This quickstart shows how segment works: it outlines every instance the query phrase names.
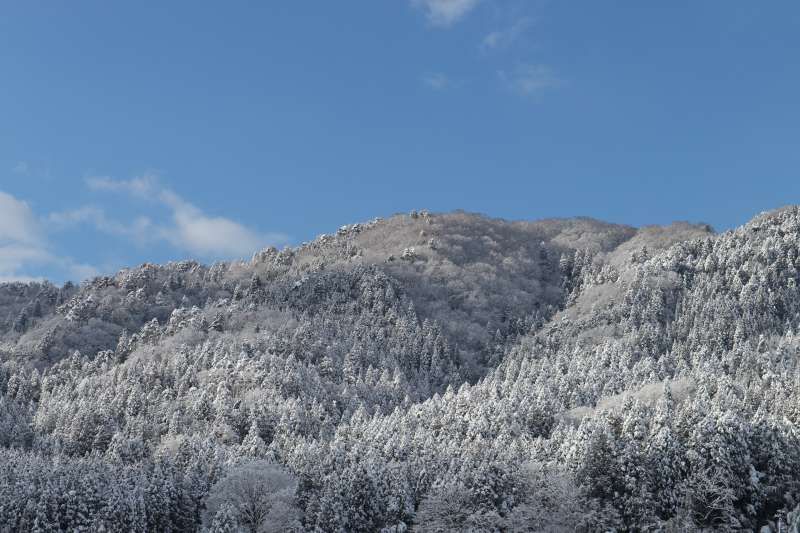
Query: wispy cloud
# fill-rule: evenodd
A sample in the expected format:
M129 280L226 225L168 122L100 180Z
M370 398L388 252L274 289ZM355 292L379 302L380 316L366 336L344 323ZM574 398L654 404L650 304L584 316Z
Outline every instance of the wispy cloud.
M93 190L125 193L135 197L153 200L170 210L171 224L156 224L146 217L140 217L132 224L123 224L108 220L103 211L95 208L89 208L59 215L57 222L79 221L92 223L102 231L132 236L138 239L152 239L165 241L177 248L205 258L226 258L246 256L269 244L280 244L288 242L288 236L278 233L261 233L226 217L209 215L164 185L152 174L128 180L116 180L105 177L94 177L86 180L87 185Z
M524 17L517 20L511 25L504 29L491 32L485 36L481 43L481 49L488 50L508 47L519 39L529 30L533 23L532 19L528 17Z
M9 194L0 191L0 280L5 281L29 278L24 272L24 268L31 263L42 263L48 261L50 254L46 251L44 236L36 218L28 204L17 199Z
M159 187L157 178L151 174L147 174L128 180L117 180L107 177L90 177L86 179L86 184L90 189L100 191L121 192L145 198L149 195L152 195Z
M50 169L46 162L23 160L19 160L10 169L11 173L19 176L23 176L29 179L33 179L49 181L52 180L52 177Z
M12 169L12 173L23 175L27 175L30 171L30 166L28 162L24 161L18 161Z
M152 217L142 214L127 220L118 220L102 207L91 205L42 215L38 214L25 202L0 190L0 281L31 281L40 279L30 273L46 271L63 279L81 280L100 274L96 268L55 252L50 237L57 233L78 229L103 233L143 246L162 243L204 259L223 259L248 256L269 244L286 244L289 239L284 234L259 232L229 218L208 214L166 186L153 174L126 180L117 180L107 177L94 177L86 180L87 187L95 191L119 194L165 210L169 216Z
M451 84L451 80L443 73L438 72L425 75L422 79L422 82L428 87L434 90L440 91L448 88Z
M43 241L43 233L33 212L27 203L19 200L7 193L0 191L0 242L12 242L27 245L40 245Z
M481 0L411 0L412 5L424 10L429 21L433 25L442 27L446 27L450 26L465 16L479 4Z
M109 218L102 208L94 206L84 206L79 208L65 211L50 213L46 219L48 228L54 231L65 231L84 224L88 224L98 231L111 235L129 238L142 245L152 240L154 223L148 216L137 216L132 222L124 223Z
M520 64L510 72L502 70L498 72L499 78L513 90L524 95L533 95L538 94L546 90L557 88L563 85L564 82L554 74L551 68L545 65L537 64Z
M263 235L227 218L209 216L171 191L163 189L159 195L160 200L172 210L174 226L163 230L163 235L175 246L205 256L241 256L251 254L258 249L276 240L285 240L284 236L270 235Z
M0 191L0 282L9 281L30 281L37 279L28 274L31 268L43 266L53 268L65 273L68 277L81 280L97 274L97 270L92 266L78 263L70 258L56 255L52 252L41 222L27 203L18 199L7 193Z

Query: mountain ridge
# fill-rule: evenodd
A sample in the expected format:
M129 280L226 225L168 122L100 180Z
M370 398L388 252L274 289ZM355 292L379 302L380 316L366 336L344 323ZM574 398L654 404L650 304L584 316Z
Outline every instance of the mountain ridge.
M78 287L69 282L59 289L46 282L0 284L0 301L10 299L8 293L16 292L17 308L3 309L0 302L0 316L6 315L4 324L0 324L0 331L6 336L15 329L22 329L22 323L41 318L41 305L46 302L44 316L55 310L54 302L71 309L69 299L91 291L99 292L111 286L139 289L132 278L153 276L151 269L172 271L168 275L183 275L200 270L208 272L224 270L239 283L251 267L255 276L259 262L285 263L285 272L301 279L305 272L318 270L323 263L327 268L358 265L374 265L414 286L414 273L407 272L411 264L439 259L434 267L439 273L446 266L461 267L466 260L471 263L488 262L489 256L496 251L484 246L471 251L477 257L465 258L460 243L455 243L450 254L435 249L438 239L466 240L464 235L442 229L448 224L461 223L476 237L486 239L490 231L511 231L513 236L500 243L501 255L523 252L526 260L538 259L536 246L546 240L557 247L547 252L560 254L578 249L588 233L592 251L610 253L612 247L616 248L632 241L642 232L666 232L676 227L688 234L709 232L704 224L673 223L669 226L646 226L637 231L634 227L607 223L586 217L524 221L509 221L461 212L432 215L424 211L343 226L334 235L323 234L313 241L281 250L269 248L256 252L249 262L233 261L204 266L193 260L171 262L164 265L143 264L138 267L126 268L111 276L101 276L84 282ZM154 318L164 322L168 317L163 311L132 324L116 324L136 330ZM539 304L556 304L559 296L551 294L547 299L534 294L528 298ZM411 261L401 259L403 250L414 249L415 256ZM459 298L454 289L446 292L442 300ZM170 311L180 307L181 301L172 302ZM474 279L471 287L473 291L482 289ZM517 303L520 313L532 311ZM433 319L437 318L435 309L425 315ZM688 238L680 233L668 240ZM206 303L194 300L190 303L203 307ZM27 291L35 293L25 301ZM385 238L386 232L394 236L391 240ZM102 347L111 348L110 340ZM481 317L488 323L485 312Z

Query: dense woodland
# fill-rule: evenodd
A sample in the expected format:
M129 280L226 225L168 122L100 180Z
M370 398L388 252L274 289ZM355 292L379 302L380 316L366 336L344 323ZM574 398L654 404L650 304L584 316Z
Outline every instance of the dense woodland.
M262 250L246 261L205 265L190 261L137 267L74 285L0 284L0 531L323 531L327 532L556 531L799 531L800 513L800 208L792 207L764 214L742 227L718 235L702 224L636 228L583 219L507 222L464 213L432 214L422 211L345 227L295 248Z

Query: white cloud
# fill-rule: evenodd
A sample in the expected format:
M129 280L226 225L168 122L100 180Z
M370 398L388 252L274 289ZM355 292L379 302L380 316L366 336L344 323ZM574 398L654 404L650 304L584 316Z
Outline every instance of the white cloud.
M159 195L160 200L172 209L174 227L163 230L165 237L175 246L206 257L220 256L229 257L249 255L274 240L276 236L262 236L240 224L224 217L214 217L205 215L201 210L187 202L171 191L163 189Z
M508 27L502 30L494 31L486 35L482 41L481 46L483 50L502 48L508 47L516 41L529 29L532 24L532 19L525 17L518 20Z
M459 20L476 7L481 0L412 0L413 5L424 10L430 23L437 26L446 27L451 25Z
M27 245L37 245L41 243L43 239L43 235L41 229L35 216L27 203L18 200L9 194L0 191L0 243L5 242L15 242Z
M152 222L146 217L140 217L132 224L121 224L107 219L102 211L90 207L62 214L56 217L55 223L90 222L102 231L134 237L141 241L150 240L164 240L177 248L205 258L226 258L247 256L269 244L280 244L289 241L285 234L262 234L228 218L208 215L173 191L161 185L155 176L150 175L130 180L116 180L109 178L87 178L87 185L94 190L119 192L156 201L170 210L172 223L159 225Z
M67 230L81 224L89 224L99 231L107 234L131 238L142 244L152 239L152 232L153 224L149 217L142 216L138 217L131 223L123 223L110 219L103 209L93 206L85 206L72 210L50 213L46 219L49 229L57 231Z
M270 244L285 244L289 239L283 234L258 232L226 217L209 215L159 182L155 176L149 175L129 180L115 180L107 177L86 179L87 186L96 191L116 192L154 202L169 211L169 218L163 222L156 222L147 216L138 216L128 221L114 220L103 208L92 205L38 216L28 204L0 190L0 281L30 281L42 279L30 274L43 269L67 279L82 280L99 274L97 268L54 253L47 236L52 233L74 229L79 226L89 226L100 232L120 237L143 245L162 242L201 258L210 259L245 257Z
M44 263L50 258L46 250L43 235L36 218L27 203L20 201L8 194L0 191L0 280L18 280L30 278L22 272L25 267L32 263Z
M536 64L520 64L512 72L499 71L498 75L509 87L518 92L525 95L530 95L537 94L545 90L556 88L563 85L563 81L558 78L548 66Z
M443 90L449 87L451 83L449 79L445 74L441 73L432 73L424 76L422 80L424 84L430 88L438 91Z
M93 265L77 263L71 260L67 260L61 267L65 268L69 275L70 279L77 280L84 280L96 277L102 273Z
M0 281L27 281L35 279L25 273L25 270L31 266L44 264L50 262L51 258L50 254L44 249L39 247L6 242L0 245Z
M86 206L77 209L66 211L50 213L47 219L48 223L56 229L67 229L82 223L91 223L99 228L104 226L108 223L104 211L96 207L90 206Z
M33 281L39 279L25 273L31 268L45 266L65 272L71 277L81 280L96 275L98 271L89 265L79 264L69 258L56 256L51 252L41 223L28 204L0 190L0 281Z

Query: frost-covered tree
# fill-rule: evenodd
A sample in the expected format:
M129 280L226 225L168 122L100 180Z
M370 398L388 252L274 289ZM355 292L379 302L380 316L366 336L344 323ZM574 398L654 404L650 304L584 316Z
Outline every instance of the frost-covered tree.
M244 530L252 533L288 531L299 527L299 516L294 502L297 482L291 475L277 465L262 461L256 461L232 467L223 478L212 487L206 503L207 520L212 526L220 520L225 524L235 523Z

